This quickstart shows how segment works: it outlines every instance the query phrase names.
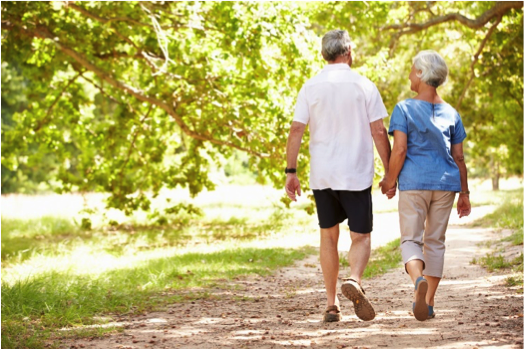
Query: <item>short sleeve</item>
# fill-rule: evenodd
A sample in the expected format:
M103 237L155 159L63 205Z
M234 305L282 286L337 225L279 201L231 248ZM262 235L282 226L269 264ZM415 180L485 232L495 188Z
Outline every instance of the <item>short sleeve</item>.
M467 136L460 116L457 111L456 116L454 132L451 135L451 144L458 144L462 142L466 137Z
M388 116L387 111L380 94L376 86L370 81L371 86L370 87L369 92L366 97L366 110L368 118L370 123L380 119L382 119Z
M406 134L408 134L407 125L407 119L405 114L398 104L395 107L391 116L389 128L388 133L389 135L393 136L395 130L401 131Z
M305 87L303 86L300 91L298 95L296 104L295 108L295 112L293 120L307 125L309 121L310 117L309 112L309 105L308 105L306 96Z

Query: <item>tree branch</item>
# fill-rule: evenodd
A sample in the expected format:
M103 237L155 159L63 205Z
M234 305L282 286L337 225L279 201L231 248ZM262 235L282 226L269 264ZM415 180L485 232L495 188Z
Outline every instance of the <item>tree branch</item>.
M496 28L500 23L502 19L502 15L499 15L496 22L492 25L486 35L482 41L480 46L477 51L473 57L473 60L470 66L471 73L470 77L463 90L460 96L455 108L459 110L463 100L472 82L476 76L475 74L474 67L478 61L479 57L491 35L492 35Z
M60 92L56 98L48 109L46 113L46 115L38 124L34 130L35 133L39 131L49 120L51 113L53 109L60 99L65 92L69 87L82 73L83 72L80 72L73 77L72 77Z
M129 161L133 150L135 147L136 140L139 134L140 128L139 126L134 134L132 141L130 146L128 150L126 158L120 170L119 183L122 184L122 181L124 173L125 167ZM140 119L139 124L142 124L148 117L150 113L153 109L153 105L150 105L150 107L145 115Z
M15 25L9 22L9 30L16 28L26 35L33 37L38 37L44 39L48 39L62 52L73 59L86 69L94 73L102 80L108 83L112 86L129 94L141 101L149 103L162 109L168 113L175 121L185 134L195 139L210 142L217 145L225 146L237 149L261 158L270 158L269 154L257 152L251 149L240 146L234 143L216 139L209 135L203 135L191 130L183 120L181 116L176 113L172 105L166 102L147 95L142 91L118 80L89 61L85 57L75 50L67 46L62 44L62 40L58 40L56 35L52 34L46 27L40 25L32 32L24 28L20 25Z
M399 36L418 32L433 26L450 21L457 21L466 26L473 29L480 29L492 19L503 15L511 9L518 9L522 8L524 3L521 1L500 1L496 2L495 6L485 12L475 19L470 19L458 13L453 13L433 18L423 23L408 23L387 25L379 29L383 30L399 30Z
M520 98L513 94L508 86L506 86L506 89L509 96L517 102L521 109L523 108L523 103L522 98Z
M146 23L141 22L127 17L121 17L107 18L101 17L87 10L80 6L74 4L70 1L66 1L69 7L79 12L88 17L105 24L113 22L127 22L135 24L141 26L149 28L154 29L153 25ZM172 28L176 28L179 26L173 25L163 26L160 28L165 29Z
M70 1L66 1L67 7L75 10L79 12L88 17L105 24L112 22L118 22L122 21L131 23L146 27L153 28L151 25L126 17L104 18L94 14L84 8L77 5Z
M96 20L100 22L105 24L109 23L113 21L127 21L133 23L150 27L154 29L152 26L130 19L126 17L122 17L110 19L100 17L88 11L81 7L71 3L68 6L77 11L88 17ZM126 42L132 46L137 50L138 54L142 55L143 57L151 68L157 71L159 70L157 66L150 60L148 55L129 38L124 35L114 28L111 29L118 37Z

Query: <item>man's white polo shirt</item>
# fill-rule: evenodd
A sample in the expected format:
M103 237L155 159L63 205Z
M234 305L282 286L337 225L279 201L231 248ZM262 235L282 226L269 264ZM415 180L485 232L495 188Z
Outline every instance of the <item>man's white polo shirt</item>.
M309 124L310 138L310 189L325 189L358 191L366 189L372 185L374 174L374 154L370 123L389 116L377 88L370 80L352 71L348 64L329 64L316 76L305 83L299 93L295 110L294 121Z

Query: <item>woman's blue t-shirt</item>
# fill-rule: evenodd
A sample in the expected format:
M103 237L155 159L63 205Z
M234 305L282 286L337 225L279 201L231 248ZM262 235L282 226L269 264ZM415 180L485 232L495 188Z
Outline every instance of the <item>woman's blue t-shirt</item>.
M447 103L435 104L422 100L408 99L398 103L395 107L390 119L389 134L392 135L395 130L401 131L407 135L407 152L405 161L399 176L399 190L424 190L461 191L460 176L459 169L451 154L451 145L461 143L467 137L459 113Z

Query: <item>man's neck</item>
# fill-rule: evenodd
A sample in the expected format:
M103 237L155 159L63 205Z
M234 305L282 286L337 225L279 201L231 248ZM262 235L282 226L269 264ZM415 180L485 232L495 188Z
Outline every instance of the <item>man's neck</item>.
M341 57L343 56L339 57L336 60L332 61L328 61L328 64L348 64L348 60L347 57Z

